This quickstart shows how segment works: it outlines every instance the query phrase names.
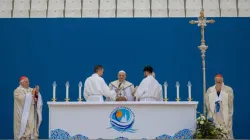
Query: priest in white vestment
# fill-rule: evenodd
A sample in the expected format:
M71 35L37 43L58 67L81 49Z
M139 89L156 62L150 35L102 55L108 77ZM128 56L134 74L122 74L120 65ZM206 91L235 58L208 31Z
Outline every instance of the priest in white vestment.
M133 95L134 89L134 85L131 83L127 81L126 80L126 72L122 70L118 72L118 80L116 80L110 83L109 86L110 90L117 91L115 90L119 91L116 93L118 94L117 97L122 97L126 98L127 101L134 101L134 97ZM105 100L109 101L112 99L108 98Z
M152 76L153 68L150 66L146 66L143 71L144 71L144 75L145 77L140 84L138 88L136 88L135 96L137 101L162 101L162 91L159 85L160 85L156 79Z
M38 139L39 135L39 128L42 121L42 106L43 104L41 95L39 91L39 86L37 86L33 89L29 87L29 79L24 76L20 78L20 86L15 89L14 94L14 139L18 140L21 139L28 139L26 140L34 139Z
M216 124L219 124L225 127L226 130L227 128L228 134L228 139L232 139L234 138L233 135L232 125L233 121L233 106L234 96L232 88L228 86L224 85L223 78L221 74L217 74L215 77L215 85L209 88L205 96L206 100L205 101L208 111L208 117L213 117L215 121Z
M113 100L117 99L116 98L116 92L112 90L109 89L109 88L102 77L104 70L104 68L100 65L96 65L94 69L94 74L86 79L84 86L84 97L87 102L90 101L104 102L103 97L103 96L108 97Z

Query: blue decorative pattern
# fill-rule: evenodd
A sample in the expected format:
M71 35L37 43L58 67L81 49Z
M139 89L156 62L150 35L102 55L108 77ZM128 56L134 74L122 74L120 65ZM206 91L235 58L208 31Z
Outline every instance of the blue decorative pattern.
M155 138L158 139L166 139L164 140L168 139L172 140L173 139L192 139L193 135L192 136L192 131L188 129L184 129L180 131L175 134L174 137L170 136L165 134Z
M63 130L59 129L54 129L56 130L51 131L51 134L50 139L55 139L66 140L70 139L71 140L88 140L88 137L84 136L80 134L78 134L74 136L70 136L69 133ZM184 129L178 132L173 136L170 136L166 134L164 134L155 138L156 139L161 140L165 139L163 140L170 139L168 140L185 139L192 139L193 135L192 136L192 131L188 129ZM128 138L122 137L117 137L119 138L115 138L115 140L129 140ZM142 138L141 140L147 140L146 138ZM99 138L99 140L103 139L101 138Z
M115 140L130 140L128 138L122 137L117 137L119 138L115 138Z
M88 140L88 138L80 134L78 134L74 136L71 137L68 132L65 131L60 129L56 129L51 131L51 135L50 139L55 139L66 140L70 139L71 140Z
M75 140L88 140L88 138L82 135L79 134L74 136L70 139Z

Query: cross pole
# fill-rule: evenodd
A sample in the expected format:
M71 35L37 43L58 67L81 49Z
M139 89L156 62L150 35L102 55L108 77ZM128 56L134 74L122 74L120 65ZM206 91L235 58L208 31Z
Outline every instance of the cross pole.
M188 23L193 24L197 24L199 28L200 26L201 28L201 45L197 47L201 50L202 63L203 75L203 112L205 116L206 114L206 106L205 102L206 86L206 77L205 60L205 53L208 47L208 46L205 45L205 40L204 33L205 25L206 27L208 22L209 23L213 24L216 21L212 19L211 20L207 20L205 16L204 15L204 10L203 8L200 12L200 16L199 16L197 21L193 20L192 20Z

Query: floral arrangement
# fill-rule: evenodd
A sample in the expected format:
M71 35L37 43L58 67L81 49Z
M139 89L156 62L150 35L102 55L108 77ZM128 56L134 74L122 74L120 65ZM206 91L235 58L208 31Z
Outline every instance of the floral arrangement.
M227 134L228 133L227 131L223 126L215 124L213 118L209 118L201 114L200 113L200 117L197 118L197 124L196 131L194 135L194 139L228 139Z

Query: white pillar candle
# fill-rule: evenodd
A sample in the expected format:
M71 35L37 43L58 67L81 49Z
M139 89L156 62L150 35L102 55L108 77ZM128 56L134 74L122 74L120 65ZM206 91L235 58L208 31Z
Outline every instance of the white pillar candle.
M82 82L80 80L78 87L79 85L79 99L81 99L81 94L82 86Z
M176 82L177 94L177 99L179 99L179 89L180 85L178 81Z
M69 91L69 82L67 80L66 85L66 99L68 99Z
M57 87L56 82L55 80L53 83L53 99L55 99L56 95L56 85Z
M164 82L164 98L168 99L167 98L167 86L168 86L167 82Z
M188 83L188 98L191 99L191 85L192 87L190 80Z

